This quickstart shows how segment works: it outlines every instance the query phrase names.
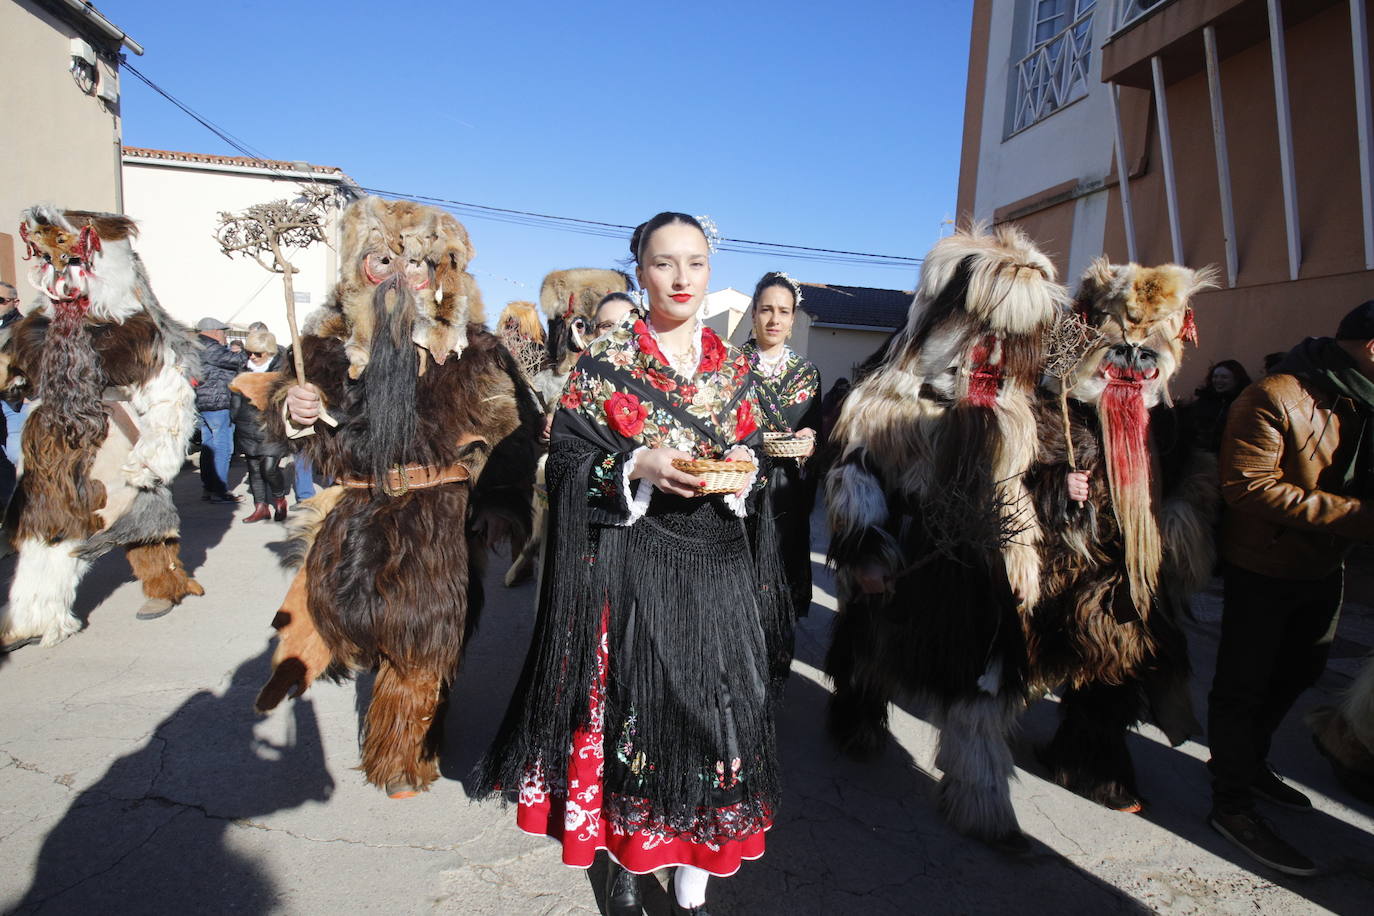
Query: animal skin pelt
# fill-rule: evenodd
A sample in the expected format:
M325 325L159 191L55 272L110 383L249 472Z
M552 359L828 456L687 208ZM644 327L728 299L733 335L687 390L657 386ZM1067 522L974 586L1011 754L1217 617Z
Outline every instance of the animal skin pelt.
M0 387L38 401L24 426L20 480L6 516L6 527L20 554L8 605L0 619L0 641L9 644L35 638L50 646L78 630L82 624L71 612L76 587L90 562L113 547L124 546L149 603L164 609L203 589L184 571L179 558L179 520L168 488L181 467L195 420L194 395L189 379L201 370L193 333L170 318L158 304L132 242L138 230L128 217L37 206L23 212L20 232L33 265L29 280L41 292L4 344Z
M334 486L313 499L294 530L289 562L300 567L274 623L280 632L272 679L257 699L261 710L305 689L316 676L377 671L363 742L363 768L369 781L397 795L423 790L436 778L440 712L482 605L481 574L488 543L527 538L530 494L541 418L511 356L493 335L474 322L435 343L443 297L427 294L447 268L444 289L465 288L466 259L449 260L460 248L414 245L407 234L444 226L444 220L413 206L400 208L365 199L346 210L343 258L352 264L323 313L314 317L301 341L307 379L318 389L337 426L318 425L313 435L291 440L322 474L338 481L371 481L371 487ZM414 490L383 485L397 466L453 467L466 466L470 480ZM277 374L263 391L244 376L235 383L265 405L269 432L284 439L289 431L283 404L293 379ZM420 261L383 276L378 252L410 252ZM445 230L448 238L467 238L459 225Z
M1064 684L1060 729L1041 756L1057 782L1110 808L1139 810L1139 793L1125 739L1128 728L1150 714L1175 745L1200 731L1188 690L1189 663L1182 625L1191 594L1208 580L1214 559L1212 531L1220 501L1215 460L1195 447L1194 437L1169 399L1167 385L1180 367L1193 295L1212 283L1210 273L1177 266L1113 265L1099 258L1085 273L1074 303L1077 315L1096 335L1067 379L1067 406L1061 405L1058 389L1043 392L1038 419L1039 456L1028 478L1046 537L1041 546L1044 594L1027 623L1032 677L1046 690ZM1071 455L1065 444L1065 422L1072 432L1075 466L1089 470L1089 498L1082 506L1069 501L1065 483Z
M1313 732L1317 747L1330 761L1338 779L1347 790L1365 802L1374 804L1374 655L1365 661L1354 682L1344 691L1335 705L1327 705L1314 709L1305 717Z
M901 692L929 697L946 723L941 742L941 807L961 827L993 841L1015 830L1005 785L1011 771L1009 750L988 743L987 735L1004 735L1012 706L1021 701L1026 681L1026 651L1021 616L1040 596L1037 546L1043 536L1023 479L1035 456L1034 392L1042 361L1042 333L1064 309L1068 295L1056 282L1053 264L1018 229L967 229L937 243L923 262L920 283L905 325L884 348L884 355L846 399L833 438L840 456L827 481L832 560L837 568L841 604L825 666L836 687L829 714L830 733L843 748L869 754L884 742L888 701ZM869 594L863 586L880 578L885 590Z

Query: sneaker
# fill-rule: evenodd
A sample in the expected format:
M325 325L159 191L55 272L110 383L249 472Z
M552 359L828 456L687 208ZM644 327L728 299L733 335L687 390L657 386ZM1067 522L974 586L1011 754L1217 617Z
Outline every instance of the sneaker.
M1266 766L1250 787L1257 796L1273 803L1297 810L1311 810L1313 806L1309 797L1288 785Z
M225 492L219 493L212 493L208 500L213 503L239 503L240 497L232 493Z
M1251 811L1227 813L1214 810L1209 817L1209 824L1220 834L1257 861L1283 873L1296 876L1310 876L1318 873L1314 863L1274 833L1266 820Z

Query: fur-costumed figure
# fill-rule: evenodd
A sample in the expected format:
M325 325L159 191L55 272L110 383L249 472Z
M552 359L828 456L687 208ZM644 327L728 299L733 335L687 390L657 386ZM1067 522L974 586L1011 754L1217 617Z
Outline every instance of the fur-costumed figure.
M594 268L577 268L548 273L541 284L541 307L549 317L544 360L531 377L532 386L550 422L568 377L578 358L595 336L594 328L597 305L610 292L628 292L633 287L630 278L620 271ZM548 439L544 437L545 455L541 457L536 481L531 534L508 568L504 581L509 588L532 575L544 541L547 504L544 475ZM507 319L525 324L529 314L513 307L527 304L532 312L533 304L512 302L503 313L502 330Z
M270 710L290 692L300 693L318 676L377 671L366 719L361 765L369 781L399 798L427 788L438 775L437 760L445 702L482 602L482 571L487 543L526 536L540 416L513 360L495 336L475 322L476 288L465 268L473 253L465 228L446 213L408 202L367 198L354 203L342 214L341 279L328 305L312 317L301 340L307 380L318 389L327 421L314 424L311 435L300 437L283 408L294 379L275 374L243 375L235 383L264 407L268 428L292 440L335 485L308 501L293 535L298 572L273 623L279 631L272 678L258 697L258 709Z
M1012 761L1003 737L1023 703L1028 677L1022 614L1040 599L1039 526L1023 477L1035 459L1035 389L1041 370L1043 333L1062 311L1068 294L1055 280L1054 265L1014 227L994 231L964 230L938 242L926 257L907 323L885 349L882 361L848 395L832 437L839 458L827 478L831 561L836 565L840 607L825 668L836 684L829 712L829 730L844 750L869 755L885 743L889 700L909 692L933 703L942 729L936 764L943 770L939 803L957 827L994 840L1016 833L1012 823L988 823L987 808L1006 801Z
M1212 273L1170 264L1150 267L1097 260L1083 275L1076 297L1074 326L1082 342L1082 355L1059 382L1067 397L1046 389L1039 404L1039 453L1026 481L1034 494L1041 530L1041 597L1026 620L1032 686L1045 691L1063 686L1060 728L1041 756L1056 782L1108 807L1135 812L1142 807L1126 742L1127 729L1149 714L1175 746L1200 731L1188 692L1189 663L1182 625L1192 593L1207 584L1214 562L1213 529L1220 498L1214 457L1197 447L1168 395L1168 385L1180 369L1184 341L1196 339L1190 303L1195 293L1213 285ZM1085 469L1078 482L1081 503L1069 497L1070 472Z
M82 622L71 613L77 586L94 559L121 545L147 596L140 617L160 616L189 594L202 595L204 590L186 574L179 556L179 517L169 487L182 465L195 420L194 394L189 378L199 372L199 348L191 332L164 313L152 292L145 269L131 244L138 230L128 217L37 205L23 212L20 233L35 264L29 279L42 294L28 309L6 344L0 368L5 388L37 400L23 431L21 478L6 516L6 528L19 556L7 606L0 621L0 641L8 645L35 640L51 646L80 629Z
M576 361L594 337L595 314L598 303L610 292L627 292L634 287L628 274L615 270L592 268L574 268L550 272L545 276L540 289L540 305L548 320L548 368L538 378L538 387L550 413L555 409L557 400Z
M1319 751L1328 758L1340 783L1355 796L1368 803L1374 804L1374 655L1365 661L1358 677L1341 696L1337 704L1319 707L1308 713L1305 719L1314 732L1313 738Z

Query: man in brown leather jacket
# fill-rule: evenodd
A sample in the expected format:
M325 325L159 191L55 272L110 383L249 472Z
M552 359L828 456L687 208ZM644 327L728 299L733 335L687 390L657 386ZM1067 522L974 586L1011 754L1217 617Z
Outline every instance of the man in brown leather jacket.
M1374 540L1374 299L1344 317L1334 338L1309 338L1289 352L1275 372L1249 386L1233 403L1218 457L1225 508L1220 542L1225 588L1223 619L1215 677L1208 704L1213 790L1212 826L1259 861L1292 875L1316 874L1314 863L1279 837L1254 810L1254 796L1292 808L1311 809L1310 799L1278 778L1266 762L1272 735L1303 691L1315 683L1325 667L1342 602L1344 559L1355 541Z

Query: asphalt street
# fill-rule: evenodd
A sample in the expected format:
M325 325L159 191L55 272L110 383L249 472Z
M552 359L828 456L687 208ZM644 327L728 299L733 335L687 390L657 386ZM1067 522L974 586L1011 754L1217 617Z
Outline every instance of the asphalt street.
M587 873L563 867L555 844L517 831L510 809L469 800L461 780L489 742L514 685L532 628L534 587L503 588L504 558L492 558L486 609L458 679L449 712L441 778L432 791L409 800L389 800L356 770L359 711L366 703L368 683L322 684L263 718L251 702L269 669L272 615L288 584L275 553L284 529L275 523L239 524L247 508L200 502L198 480L190 469L178 481L187 563L208 592L156 621L135 620L142 597L121 554L101 559L81 586L76 605L88 628L56 648L28 647L0 660L0 911L20 913L281 913L317 916L352 913L554 914L599 912L601 865ZM780 729L786 783L784 804L764 858L711 885L708 895L715 914L1064 913L1374 913L1374 813L1339 789L1296 714L1282 726L1272 760L1279 772L1315 798L1315 812L1267 811L1282 834L1320 861L1320 877L1287 879L1252 863L1207 827L1206 743L1171 749L1152 726L1131 736L1132 749L1148 805L1142 816L1108 812L1047 782L1033 750L1054 732L1054 701L1037 702L1027 713L1014 747L1020 768L1012 791L1021 824L1035 844L1032 854L1011 859L951 830L934 810L934 731L913 705L894 708L892 745L878 761L864 765L838 757L822 732L827 689L820 667L835 605L818 526L813 524L817 589L803 625ZM1374 644L1374 609L1349 604L1331 668L1297 711L1331 700ZM1218 631L1219 591L1198 595L1190 633L1198 708L1204 708ZM649 886L649 913L667 914L667 895ZM6 584L14 564L11 557L0 565Z

